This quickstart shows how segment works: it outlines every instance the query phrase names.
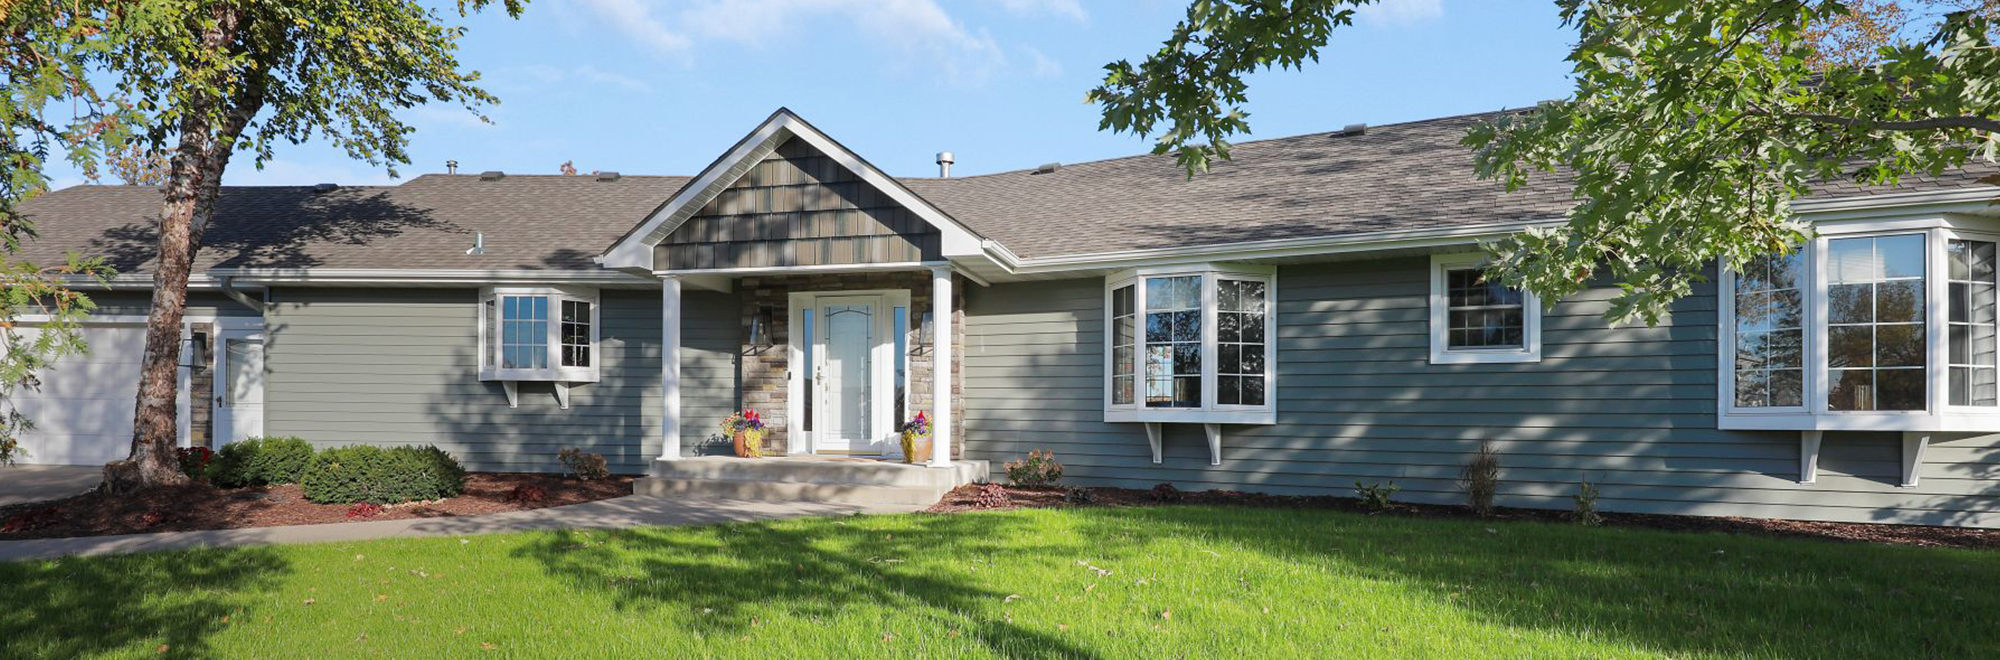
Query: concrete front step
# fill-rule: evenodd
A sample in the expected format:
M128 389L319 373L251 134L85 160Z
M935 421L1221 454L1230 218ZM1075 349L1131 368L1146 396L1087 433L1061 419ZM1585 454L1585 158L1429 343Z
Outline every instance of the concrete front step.
M655 461L646 477L634 483L635 494L661 496L706 497L771 501L801 501L864 504L928 505L937 501L947 492L959 485L987 480L989 467L985 461L956 461L950 469L881 461L808 457L782 457L759 459L742 459L731 457L699 457Z

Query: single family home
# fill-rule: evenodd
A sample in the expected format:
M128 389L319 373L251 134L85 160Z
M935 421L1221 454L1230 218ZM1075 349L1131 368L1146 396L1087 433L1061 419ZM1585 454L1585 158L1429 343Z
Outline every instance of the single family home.
M1482 280L1480 241L1562 221L1572 195L1558 174L1513 194L1474 176L1461 136L1484 116L1451 117L1240 143L1212 172L1190 178L1169 157L1148 155L952 178L945 153L939 177L893 177L790 111L779 110L691 176L426 174L394 186L225 187L192 280L181 382L185 442L216 445L258 435L295 435L320 444L436 444L481 470L548 470L564 446L603 452L617 472L659 474L682 458L728 451L716 425L733 410L760 410L773 452L796 455L897 456L899 423L923 411L935 420L933 464L1009 460L1051 449L1074 483L1347 495L1358 483L1397 483L1405 500L1457 503L1459 469L1484 442L1502 455L1501 505L1566 507L1581 481L1598 485L1604 510L1958 525L2000 525L1999 299L2000 189L1977 181L1991 170L1911 178L1891 188L1830 181L1794 207L1818 234L1797 253L1713 277L1657 326L1607 323L1609 281L1555 304ZM7 403L35 418L25 462L94 464L126 454L151 278L159 193L146 187L79 186L44 194L23 207L41 231L23 255L46 263L70 251L107 257L119 270L87 332L91 355L66 359Z

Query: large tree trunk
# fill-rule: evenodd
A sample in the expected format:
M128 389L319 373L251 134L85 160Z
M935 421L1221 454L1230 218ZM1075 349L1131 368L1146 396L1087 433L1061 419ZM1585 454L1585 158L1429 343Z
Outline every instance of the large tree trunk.
M222 176L238 138L264 102L264 71L253 71L243 75L246 82L227 95L202 95L183 110L179 131L179 144L170 160L158 228L159 244L153 279L154 289L147 325L146 347L135 410L135 426L130 457L105 465L103 490L115 494L131 493L152 487L186 483L175 453L178 442L178 367L188 281L205 229L211 219ZM219 50L236 42L241 15L229 14L201 37L204 43Z

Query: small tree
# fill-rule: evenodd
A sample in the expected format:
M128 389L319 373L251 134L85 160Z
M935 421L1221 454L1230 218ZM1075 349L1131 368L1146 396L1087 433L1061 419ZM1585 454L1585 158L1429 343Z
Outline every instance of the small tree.
M1467 493L1469 507L1478 515L1484 517L1492 514L1499 482L1500 468L1499 454L1490 443L1482 442L1478 450L1469 463L1462 467L1460 485Z

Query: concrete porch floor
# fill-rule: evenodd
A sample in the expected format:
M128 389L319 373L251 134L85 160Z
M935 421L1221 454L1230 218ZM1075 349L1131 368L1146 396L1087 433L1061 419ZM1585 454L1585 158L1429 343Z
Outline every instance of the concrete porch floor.
M708 497L770 501L801 501L858 504L928 505L937 502L950 490L966 483L984 482L990 477L987 461L960 460L945 468L870 458L801 455L751 459L728 456L710 456L654 461L647 476L634 483L635 494L653 496Z

